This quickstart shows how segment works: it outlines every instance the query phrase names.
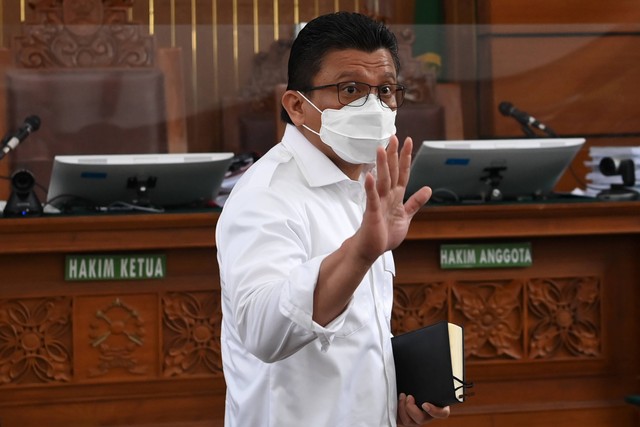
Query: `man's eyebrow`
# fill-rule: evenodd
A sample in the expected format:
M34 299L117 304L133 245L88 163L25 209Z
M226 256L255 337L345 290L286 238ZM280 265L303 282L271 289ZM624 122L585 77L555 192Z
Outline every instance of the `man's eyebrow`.
M336 76L336 80L340 82L349 81L357 81L359 82L363 80L358 78L357 79L357 75L351 72L344 72L342 73L341 73ZM395 73L391 72L386 72L383 77L387 78L390 82L395 82L397 81L397 77Z

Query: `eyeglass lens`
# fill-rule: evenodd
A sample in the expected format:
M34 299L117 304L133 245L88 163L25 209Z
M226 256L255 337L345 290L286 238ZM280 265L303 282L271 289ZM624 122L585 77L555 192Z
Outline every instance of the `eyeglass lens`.
M377 95L384 106L391 108L396 108L401 105L403 101L404 93L401 86L392 84L375 87L364 83L354 82L347 82L338 84L338 94L339 102L344 105L361 106L365 104L367 97L371 92L373 88L377 88Z

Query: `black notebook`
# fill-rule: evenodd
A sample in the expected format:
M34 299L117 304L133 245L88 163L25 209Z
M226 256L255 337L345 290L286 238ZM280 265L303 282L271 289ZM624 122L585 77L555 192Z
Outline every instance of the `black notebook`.
M397 392L414 396L419 407L426 402L441 407L463 402L465 398L465 389L471 387L470 383L465 382L464 365L464 338L463 327L443 321L392 338L392 344L395 362L397 386Z

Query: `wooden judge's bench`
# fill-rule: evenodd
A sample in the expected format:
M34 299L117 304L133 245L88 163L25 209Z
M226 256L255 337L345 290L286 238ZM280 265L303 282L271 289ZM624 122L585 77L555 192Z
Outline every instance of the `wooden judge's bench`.
M452 417L438 426L588 426L639 426L639 409L625 402L625 396L640 393L640 202L553 202L464 206L428 206L416 216L406 241L395 251L397 274L393 327L397 333L445 318L465 325L467 378L475 383L474 394L466 403L452 407ZM57 216L0 220L0 423L1 427L142 426L202 427L223 425L225 387L220 362L220 293L214 241L216 211L182 213ZM530 244L532 261L529 267L441 269L441 244L514 243ZM109 259L125 264L116 275Z

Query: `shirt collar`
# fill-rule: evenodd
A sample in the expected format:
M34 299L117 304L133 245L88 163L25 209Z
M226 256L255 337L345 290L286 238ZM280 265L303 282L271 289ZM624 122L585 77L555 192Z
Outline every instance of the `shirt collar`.
M283 138L282 143L292 154L301 171L308 183L312 187L318 187L337 183L343 181L351 181L330 159L310 142L300 131L295 125L287 124ZM364 182L364 175L373 168L365 165L359 181Z

